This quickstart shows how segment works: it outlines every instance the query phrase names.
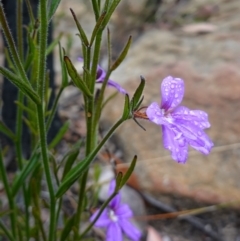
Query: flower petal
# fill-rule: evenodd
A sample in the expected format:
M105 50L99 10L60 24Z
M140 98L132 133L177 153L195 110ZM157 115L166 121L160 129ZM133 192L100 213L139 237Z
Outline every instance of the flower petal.
M106 71L100 66L98 64L97 68L96 81L98 83L103 83L104 80L106 75ZM126 90L124 89L117 83L116 82L109 79L107 83L107 86L113 87L113 88L117 89L117 91L123 94L127 94ZM83 58L79 57L78 56L78 60L81 62L85 61L84 60Z
M124 219L119 220L119 224L123 230L126 235L132 240L134 241L138 241L141 237L142 236L142 232L139 229L126 219L122 218Z
M108 215L108 211L106 208L102 213L100 217L98 219L94 225L94 226L99 227L107 227L111 222L111 221ZM98 210L91 216L90 221L92 222L98 214L99 212L99 210Z
M198 127L202 129L209 128L210 126L210 124L208 120L208 115L206 112L199 110L190 110L186 107L182 106L180 106L173 110L172 115L176 120L180 119L189 121Z
M127 204L123 204L119 206L115 211L115 213L118 217L123 218L129 218L133 216L132 210L130 208Z
M114 222L113 222L108 226L106 236L106 241L121 241L123 240L122 233L121 229L118 223Z
M183 135L186 139L189 144L198 151L206 155L210 153L211 149L214 145L212 141L210 139L201 128L195 125L188 121L183 120L179 120L177 121L178 125L177 128L181 131Z
M157 102L152 102L154 103L151 103L148 107L146 111L146 113L150 121L151 121L158 125L163 125L165 123L164 118L164 111L160 109L160 108Z
M165 148L171 151L172 158L179 163L185 163L187 159L188 155L188 144L185 139L181 132L180 132L174 127L170 128L166 126L162 126L162 131L164 148Z
M117 89L117 91L123 94L127 94L126 90L124 89L117 83L116 82L109 79L107 83L107 86L112 87L116 89ZM103 79L97 79L97 83L102 83L105 77L105 75Z
M178 106L181 102L183 98L184 94L184 83L182 79L178 78L174 78L171 76L167 76L163 81L161 85L161 91L162 97L161 108L167 111L171 111Z
M97 83L102 83L106 75L106 72L102 69L104 68L101 68L98 64L97 69L97 74L96 79Z

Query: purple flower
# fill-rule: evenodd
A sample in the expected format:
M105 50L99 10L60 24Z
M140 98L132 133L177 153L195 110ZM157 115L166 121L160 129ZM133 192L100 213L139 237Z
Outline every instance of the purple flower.
M187 159L188 155L188 144L194 148L198 151L206 155L210 153L211 148L213 147L213 143L205 133L203 130L210 127L210 123L208 121L208 115L204 111L198 110L190 110L186 107L182 106L178 106L181 102L183 98L184 94L184 84L183 80L179 78L174 78L169 76L164 79L162 83L161 88L162 97L161 106L158 105L158 103L154 102L147 108L146 112L148 119L158 125L162 125L162 132L164 148L168 149L171 153L174 160L180 163L185 163Z
M99 227L106 228L107 232L106 233L106 241L122 241L123 237L122 232L126 234L130 240L137 241L139 240L142 234L140 230L133 225L129 220L129 219L133 217L133 214L130 208L127 204L121 204L121 198L120 194L117 194L110 202L108 206L102 213L95 224L96 227ZM116 183L114 179L110 184L109 191L109 197L114 191ZM91 217L89 221L93 221L97 215L99 211L98 209Z
M104 80L106 75L106 73L98 64L97 69L96 83L103 83ZM119 84L114 81L109 79L107 83L107 85L116 89L118 89L116 90L120 92L120 93L125 94L127 93L126 90L122 88ZM81 62L83 62L83 58L79 57L78 60Z

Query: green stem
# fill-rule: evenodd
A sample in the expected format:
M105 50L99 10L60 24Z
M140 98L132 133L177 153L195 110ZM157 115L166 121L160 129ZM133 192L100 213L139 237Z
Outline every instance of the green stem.
M84 238L84 235L88 233L88 232L93 226L101 215L104 210L108 205L109 203L114 197L117 193L118 192L114 192L103 204L99 210L99 211L95 218L90 224L82 233L80 236L80 240L83 236Z
M92 4L95 16L95 20L97 21L99 17L99 9L100 11L97 0L92 0Z
M85 112L87 129L86 144L86 148L85 155L88 156L94 149L96 145L97 134L94 127L93 123L94 119L94 110L95 112L94 104L94 100L85 98ZM80 187L78 199L78 206L75 218L75 223L76 231L73 239L77 239L79 231L79 226L81 218L81 214L83 209L84 199L84 194L85 192L88 175L88 169L79 180L80 184ZM96 36L95 48L94 49L93 61L91 70L90 85L90 92L94 94L94 90L96 78L97 68L99 56L101 44L102 35L102 31L99 31L99 32ZM88 56L90 59L90 48L88 53L87 51L87 59L84 61L88 66L89 64Z
M79 226L81 218L81 216L83 209L84 199L86 186L88 175L88 169L79 180L80 188L78 196L78 203L77 210L75 216L75 227L76 231L74 235L74 240L81 240L79 239L78 238L79 230Z
M37 105L38 123L39 130L40 136L40 142L42 158L44 170L45 175L50 197L50 216L49 235L49 241L54 241L55 239L55 228L56 223L55 216L55 198L53 185L51 175L49 163L48 153L47 149L46 132L44 116L43 110L41 105Z
M10 214L11 226L12 234L14 238L14 240L18 240L17 237L17 223L16 208L13 196L12 197L11 192L8 179L7 176L6 170L5 169L3 160L1 146L0 148L0 173L2 177L2 179L6 193L9 205L10 211L11 211Z
M38 86L38 93L41 100L42 101L44 101L45 93L46 72L46 60L47 40L47 35L48 35L47 31L48 27L47 16L47 1L45 0L40 0L39 11L40 9L40 19L39 38L39 49L38 68L38 76L37 80Z
M16 129L16 144L15 142L17 156L18 166L21 171L23 167L22 154L22 120L23 112L22 108L18 106L17 108ZM23 38L22 13L22 1L18 0L17 3L17 45L20 58L21 58L22 61L24 57L23 42ZM25 226L26 238L28 241L29 237L29 210L28 205L29 205L28 201L28 197L25 183L23 186L23 192L25 208L25 221L26 219ZM23 94L19 89L18 91L18 102L22 104L23 104L24 99L24 95ZM21 233L21 229L19 229L19 233Z
M94 50L92 64L91 73L90 90L91 93L94 93L95 84L96 80L97 71L97 67L99 60L101 44L102 39L102 35L103 29L100 29L96 35Z
M17 115L16 124L17 122L16 131L16 139L17 141L15 142L17 159L19 169L22 170L23 166L22 153L22 120L23 112L21 107L19 106L18 105L17 111ZM28 194L26 189L26 185L24 183L23 188L23 193L24 199L25 209L26 227L25 225L26 231L26 238L28 241L29 237L29 210L28 206L29 206L28 198ZM18 96L18 101L21 103L23 103L23 93L19 91Z
M55 241L56 225L56 221L55 212L56 214L55 205L56 203L50 169L49 162L46 135L47 137L43 107L43 103L42 103L37 105L38 124L40 137L40 142L42 158L46 179L50 197L50 217L49 232L48 241ZM45 93L46 61L47 39L48 20L47 13L47 0L40 0L39 8L40 14L40 20L39 37L40 43L39 41L38 75L37 81L38 87L38 93L40 98L42 102L44 102Z

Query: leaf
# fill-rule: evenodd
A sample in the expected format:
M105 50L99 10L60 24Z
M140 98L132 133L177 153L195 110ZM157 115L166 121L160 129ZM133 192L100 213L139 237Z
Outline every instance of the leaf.
M31 85L24 82L16 75L12 73L12 72L5 68L1 66L0 67L0 74L1 74L7 78L13 84L28 97L35 103L38 103L39 105L40 101L39 98L35 91L32 89Z
M125 58L127 54L131 44L132 38L131 36L130 36L127 43L117 59L112 66L110 70L112 71L116 69L122 62Z
M62 88L64 88L68 86L68 78L66 66L64 63L62 54L62 50L64 53L65 51L66 50L62 49L61 44L59 41L58 45L59 43L59 53L61 66L62 74Z
M28 107L27 107L20 102L19 101L15 101L15 102L21 109L25 111L30 115L32 116L33 114L35 117L35 112Z
M137 156L135 155L130 165L130 166L127 171L123 176L121 180L121 182L119 186L119 190L120 189L125 185L132 174L134 170L137 160Z
M58 191L57 189L56 197L58 198L62 196L70 187L87 169L88 168L87 159L86 157L85 159L80 162L67 173L59 187Z
M95 39L96 35L98 31L101 27L101 25L106 15L106 12L104 11L99 18L93 30L90 42L90 45L91 47Z
M32 134L35 134L33 135L38 136L38 129L35 127L36 123L28 120L26 117L23 117L23 120L28 127Z
M66 56L64 56L64 60L68 71L68 73L74 83L84 94L85 95L89 97L92 97L92 95L84 81L81 78L78 73L76 69L73 65L69 58Z
M122 117L122 119L127 120L129 118L130 114L130 106L129 97L127 93L125 96L125 98L124 109Z
M64 167L63 175L62 176L62 180L63 180L67 173L71 170L72 166L77 158L79 154L80 151L77 149L73 150L71 150L71 151L67 153L63 159L63 162L65 162Z
M70 123L68 120L67 122L65 122L63 126L60 129L57 134L54 138L49 145L49 149L53 149L62 139L69 127Z
M112 1L111 0L111 4L109 4L110 1L107 0L108 5L107 3L107 5L108 9L106 9L107 13L102 24L102 28L105 28L107 24L108 24L111 17L116 8L120 2L122 0L116 0Z
M60 33L58 37L52 41L50 45L47 47L46 52L46 56L50 54L53 50L54 48L59 42L63 35L63 33Z
M72 216L72 217L68 219L66 223L65 222L64 227L62 231L60 241L65 241L70 233L72 229L73 225L74 227L75 215Z
M4 122L0 120L0 132L1 132L7 136L13 141L17 140L16 139L16 138L15 134L3 123Z
M48 20L50 23L51 19L55 13L59 4L61 1L62 0L48 0L48 7L47 12Z
M88 47L89 46L89 42L85 33L75 14L73 10L70 8L71 14L72 12L73 17L78 29L80 38L81 38L81 40L85 45L86 46Z
M121 186L123 175L123 173L122 172L118 172L117 176L116 177L116 184L114 192L118 192L121 188L123 186Z
M25 71L28 71L30 67L36 53L36 49L37 47L35 42L30 33L28 33L27 38L28 41L27 42L28 49L27 54L26 60L24 64L24 67Z
M145 79L141 76L140 75L141 81L139 85L134 94L130 104L132 108L133 111L137 109L142 101L144 99L142 98L141 98L145 85Z
M39 154L35 154L27 163L23 169L21 171L16 177L13 182L12 187L12 195L15 196L19 190L23 185L24 181L25 182L29 175L31 173L35 170L38 165L40 165L39 159L40 155Z

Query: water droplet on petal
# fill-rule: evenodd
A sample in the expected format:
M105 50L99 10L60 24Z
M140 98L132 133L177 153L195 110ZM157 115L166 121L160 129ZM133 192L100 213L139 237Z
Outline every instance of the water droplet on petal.
M183 138L179 140L178 139L178 143L180 147L181 147L185 145L185 142Z

